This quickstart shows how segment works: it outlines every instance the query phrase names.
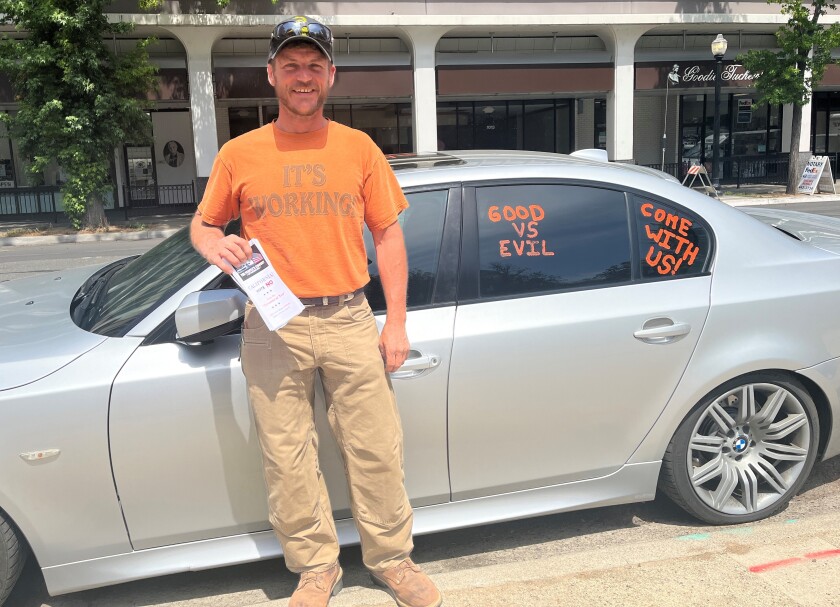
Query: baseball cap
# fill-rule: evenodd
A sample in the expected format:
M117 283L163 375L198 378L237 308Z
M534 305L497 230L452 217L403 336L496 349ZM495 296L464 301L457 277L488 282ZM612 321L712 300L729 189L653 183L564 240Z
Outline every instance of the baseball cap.
M327 57L332 63L333 59L333 39L332 32L327 26L303 16L297 16L278 23L274 28L271 35L267 62L270 62L283 47L291 41L298 40L309 42L317 46Z

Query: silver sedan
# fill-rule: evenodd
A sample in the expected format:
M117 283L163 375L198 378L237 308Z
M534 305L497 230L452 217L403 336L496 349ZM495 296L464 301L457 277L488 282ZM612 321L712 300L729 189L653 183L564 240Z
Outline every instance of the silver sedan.
M401 216L410 259L409 316L410 358L393 376L405 433L406 483L415 512L416 534L556 512L652 499L659 488L694 516L713 525L753 521L779 512L802 485L815 461L840 454L840 221L788 212L752 211L750 215L687 189L658 172L609 163L592 153L576 157L534 153L468 152L396 159L393 163L411 205ZM8 596L30 548L53 595L163 574L275 557L281 552L268 523L260 456L239 362L240 328L244 296L230 280L195 254L184 231L137 258L3 283L0 292L0 603ZM356 542L338 450L330 440L322 398L314 412L321 435L321 458L343 544ZM259 201L269 211L316 215L336 201L332 192L314 192L308 207L291 198ZM385 307L371 246L368 299L381 320Z

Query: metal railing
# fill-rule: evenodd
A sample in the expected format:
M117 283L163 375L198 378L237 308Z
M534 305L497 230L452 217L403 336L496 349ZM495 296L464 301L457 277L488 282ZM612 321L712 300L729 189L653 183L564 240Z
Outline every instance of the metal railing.
M720 183L738 187L743 184L753 183L782 184L787 183L787 175L789 158L789 154L778 154L774 155L742 156L725 157L721 159L721 174ZM675 162L664 164L664 171L683 181L690 166L697 162ZM711 162L707 160L705 167L711 178L712 169ZM643 166L660 169L662 164L649 164Z
M196 205L196 200L194 184L139 186L124 186L126 206L130 208L139 208L168 207L180 205Z
M129 219L130 214L145 215L160 212L182 212L193 209L197 203L195 183L186 184L132 187L125 186L123 190L125 205L114 209L112 199L106 202L106 210L112 213L117 212ZM61 202L62 197L58 186L42 186L38 187L0 188L0 220L10 220L20 218L36 218L57 223L65 218Z
M57 208L56 197L60 190L55 186L42 186L40 187L10 188L0 188L0 218L23 217L37 215L52 214L56 222L61 211Z

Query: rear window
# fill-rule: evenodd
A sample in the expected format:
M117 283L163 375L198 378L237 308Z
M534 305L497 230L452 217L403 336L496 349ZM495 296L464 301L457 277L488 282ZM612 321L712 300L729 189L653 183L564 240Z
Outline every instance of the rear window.
M695 276L707 272L712 242L708 228L693 214L682 208L649 198L636 195L632 197L638 234L641 274L642 278L648 279Z

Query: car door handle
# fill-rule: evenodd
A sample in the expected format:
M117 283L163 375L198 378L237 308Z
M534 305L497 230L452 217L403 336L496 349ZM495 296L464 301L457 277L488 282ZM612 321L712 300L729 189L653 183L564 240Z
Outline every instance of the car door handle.
M418 376L430 369L437 367L440 363L440 357L435 354L425 355L416 350L411 350L408 357L401 367L396 371L390 374L393 379L404 379Z
M668 320L671 324L657 326L649 328L644 328L633 333L634 337L646 343L655 344L665 344L673 342L689 333L692 327L687 323L670 321L670 319L655 319L644 324L646 326L654 322L660 323L664 320Z

